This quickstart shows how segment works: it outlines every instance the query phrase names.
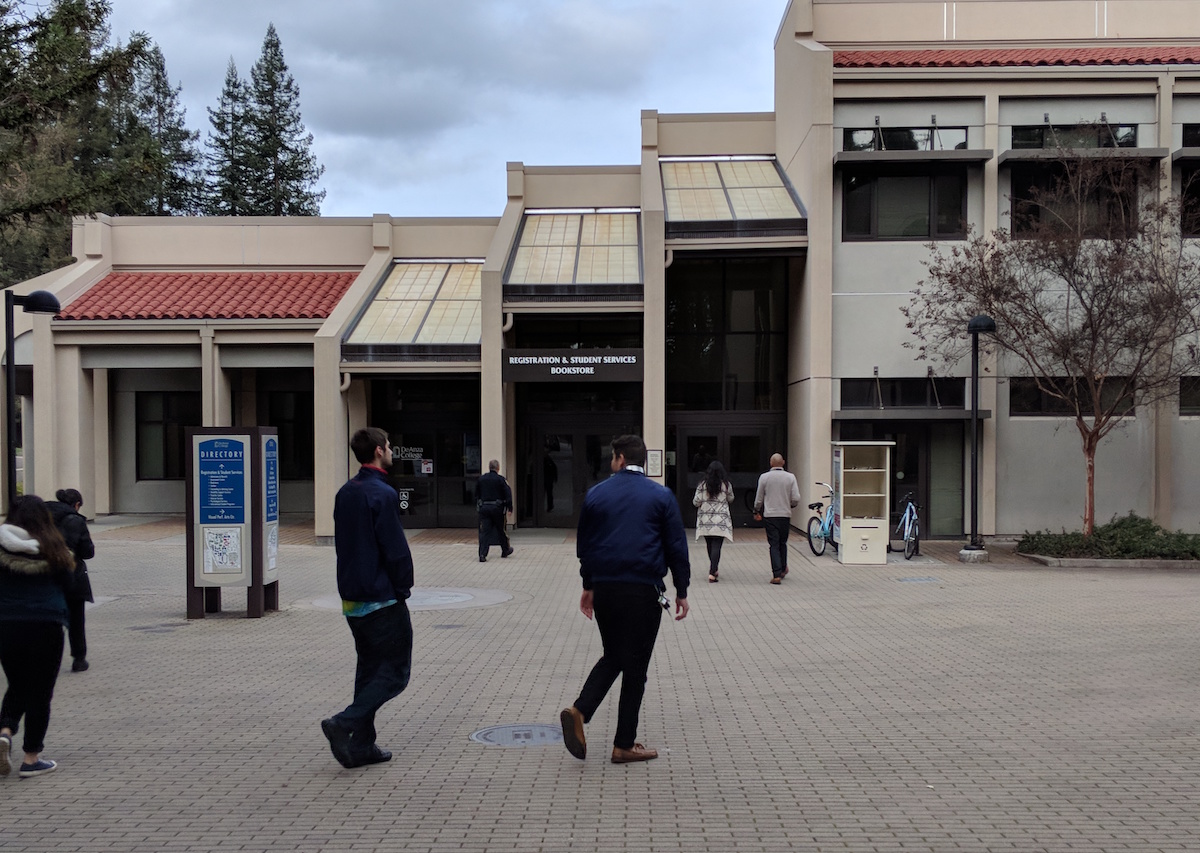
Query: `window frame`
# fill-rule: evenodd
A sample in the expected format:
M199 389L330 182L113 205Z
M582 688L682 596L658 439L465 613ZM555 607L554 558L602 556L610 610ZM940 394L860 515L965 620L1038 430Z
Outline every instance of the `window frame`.
M202 425L202 394L198 391L136 391L135 396L135 480L151 482L177 481L186 480L187 460L190 450L184 432L189 427L198 427ZM163 427L159 449L162 476L148 476L143 469L143 445L148 439L144 430L153 424ZM162 415L158 420L143 418L144 407L151 396L160 398ZM195 423L188 422L187 405L194 405ZM171 412L179 410L169 404L173 401L180 404L181 414L171 418ZM175 465L179 474L171 475Z
M1083 124L1065 125L1042 124L1038 125L1012 125L1011 148L1015 150L1052 150L1060 148L1068 149L1137 148L1138 124L1102 122L1095 125ZM1058 138L1059 134L1078 134L1085 129L1093 129L1096 134L1095 144L1089 145L1076 144L1077 140L1068 144L1061 144ZM1131 131L1131 138L1120 139L1113 130L1119 131ZM1029 140L1018 140L1018 135L1029 135ZM1034 137L1038 138L1034 145Z
M840 378L841 410L866 411L884 409L966 409L966 379L957 377L941 377L929 376L918 378ZM904 404L905 396L912 396L919 388L926 398L923 404ZM867 395L874 398L874 402L860 405L856 403L847 406L847 398L866 399ZM853 384L859 384L858 391L867 391L866 395L856 392Z
M969 181L968 167L964 165L924 164L920 165L859 166L843 169L842 186L841 242L919 242L963 240L967 236ZM921 235L879 235L879 179L925 177L928 181L928 231ZM960 181L959 220L958 228L951 232L937 233L939 191L939 178L956 178ZM870 222L868 233L850 232L849 219L850 182L859 179L867 181L870 192L868 203Z
M1020 418L1035 417L1074 418L1076 413L1068 408L1066 402L1047 393L1037 386L1035 377L1009 377L1009 408L1008 413L1010 418ZM1037 410L1014 409L1014 398L1023 391L1028 394L1037 394L1039 407ZM1137 410L1135 401L1131 399L1127 411L1118 414L1114 417L1136 417ZM1080 412L1081 417L1094 417L1095 413L1089 410ZM1066 377L1055 378L1055 381L1066 381ZM1114 387L1114 385L1107 385L1105 391ZM1114 377L1117 381L1121 381L1122 377ZM1076 379L1076 383L1083 381Z
M942 127L937 125L882 127L877 125L870 127L843 127L842 150L847 152L913 150L924 151L964 150L968 148L969 130L967 126L954 126ZM925 147L888 147L886 143L888 134L921 131L929 132L929 144ZM935 147L934 143L942 132L957 134L961 132L962 140L948 148L943 145ZM854 134L872 133L872 141L870 147L864 147L853 141Z
M1010 228L1012 235L1017 238L1030 237L1036 233L1041 222L1042 207L1036 203L1033 190L1052 194L1057 177L1056 172L1062 172L1066 166L1060 161L1045 161L1040 162L1019 162L1011 165L1009 174ZM1089 198L1085 203L1093 209L1092 224L1082 235L1084 239L1106 239L1113 236L1110 226L1114 205L1121 205L1126 209L1132 228L1136 228L1139 214L1138 203L1143 185L1135 176L1132 197L1121 201L1119 193L1106 191L1101 187L1094 198ZM1037 213L1036 219L1031 219L1031 213Z

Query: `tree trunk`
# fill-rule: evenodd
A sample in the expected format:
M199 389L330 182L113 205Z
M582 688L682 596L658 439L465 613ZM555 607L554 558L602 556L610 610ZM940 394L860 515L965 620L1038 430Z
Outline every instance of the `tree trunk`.
M1095 519L1095 458L1098 442L1094 434L1089 434L1084 436L1083 447L1086 469L1086 484L1085 507L1083 522L1083 534L1090 537L1094 533Z

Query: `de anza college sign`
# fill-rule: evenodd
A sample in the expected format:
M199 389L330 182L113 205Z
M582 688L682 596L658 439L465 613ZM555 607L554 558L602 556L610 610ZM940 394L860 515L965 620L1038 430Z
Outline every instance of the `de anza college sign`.
M513 349L504 351L502 376L504 381L528 381L549 382L572 381L602 381L606 382L643 381L643 349L632 349Z

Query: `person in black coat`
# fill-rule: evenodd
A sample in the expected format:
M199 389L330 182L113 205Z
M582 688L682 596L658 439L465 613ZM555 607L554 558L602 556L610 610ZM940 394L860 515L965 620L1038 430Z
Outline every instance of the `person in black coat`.
M74 489L63 489L56 493L57 500L46 503L56 526L63 537L76 562L73 580L66 593L68 609L68 636L73 672L83 672L89 668L85 627L85 602L95 602L85 561L94 557L95 551L85 518L79 511L83 502L80 492Z
M489 549L493 545L501 546L501 558L507 558L513 551L505 531L506 514L512 512L512 497L511 490L505 478L498 473L500 466L498 460L490 460L489 471L478 478L475 488L475 497L479 519L479 562L486 562Z

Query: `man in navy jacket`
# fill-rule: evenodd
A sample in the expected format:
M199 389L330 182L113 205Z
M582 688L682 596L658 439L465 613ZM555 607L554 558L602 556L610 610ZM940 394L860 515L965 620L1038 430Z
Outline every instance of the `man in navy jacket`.
M374 720L379 707L402 692L410 680L413 633L406 602L413 585L413 563L400 518L398 494L388 481L386 470L393 463L388 433L376 427L357 431L349 443L362 468L336 494L334 510L337 581L345 615L355 641L358 658L353 701L345 710L320 723L335 758L347 769L388 761L392 753L377 747Z
M626 435L612 441L612 477L589 489L582 508L577 531L577 549L583 588L579 609L590 620L594 615L602 637L603 655L591 671L576 702L560 713L565 745L572 755L582 760L587 756L584 724L590 720L619 674L622 679L612 763L624 763L654 759L658 752L635 742L647 674L663 611L667 607L664 578L670 570L676 593L676 622L688 616L687 592L690 574L687 540L674 494L645 477L646 447L640 436Z

